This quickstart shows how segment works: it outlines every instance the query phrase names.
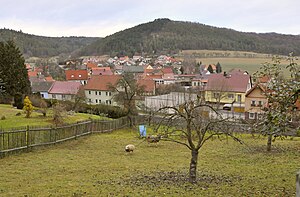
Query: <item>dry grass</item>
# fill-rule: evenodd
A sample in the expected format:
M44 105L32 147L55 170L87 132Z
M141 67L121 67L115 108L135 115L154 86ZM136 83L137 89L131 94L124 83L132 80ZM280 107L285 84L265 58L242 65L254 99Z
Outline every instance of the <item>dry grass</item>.
M273 152L267 153L264 148L265 138L253 138L247 135L240 135L247 145L240 145L230 139L209 141L203 148L199 156L198 172L199 184L193 185L185 182L191 153L184 147L177 144L162 141L157 145L149 145L144 142L139 145L141 141L137 136L137 130L121 130L108 134L97 134L62 144L37 150L33 152L16 155L0 160L0 196L227 196L295 196L295 172L299 170L300 144L300 139L296 138L292 140L277 141ZM126 154L123 149L125 145L130 143L138 145L133 154Z

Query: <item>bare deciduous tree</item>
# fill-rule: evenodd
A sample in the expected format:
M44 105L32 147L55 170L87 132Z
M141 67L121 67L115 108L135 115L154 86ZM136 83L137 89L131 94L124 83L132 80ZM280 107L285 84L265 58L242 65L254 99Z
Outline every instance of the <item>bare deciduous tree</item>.
M231 136L235 140L241 142L239 139L232 135L230 131L229 124L227 123L227 119L224 119L220 116L216 116L219 118L213 119L209 119L208 114L211 109L214 113L218 114L213 107L210 106L201 101L200 97L196 97L188 96L185 102L179 105L175 106L164 106L158 110L159 114L163 113L164 115L160 115L159 122L156 123L157 126L155 130L157 132L162 136L162 140L174 142L182 145L188 148L191 152L191 159L189 169L189 182L194 183L196 182L197 167L199 151L207 141L216 136L221 137L219 136L224 135Z

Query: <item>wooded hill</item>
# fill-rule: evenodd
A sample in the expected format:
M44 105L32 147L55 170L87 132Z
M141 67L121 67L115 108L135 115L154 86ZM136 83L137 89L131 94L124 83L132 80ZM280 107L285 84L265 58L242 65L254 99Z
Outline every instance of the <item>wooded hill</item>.
M95 42L85 47L80 51L79 55L91 55L102 54L115 55L119 53L128 55L132 55L136 52L140 53L142 52L150 54L163 52L168 53L177 52L181 50L199 50L203 49L214 50L251 51L261 53L288 55L291 51L296 55L300 55L300 36L279 34L275 33L265 33L261 34L255 33L246 33L224 28L219 28L197 23L187 22L172 21L168 19L157 19L154 21L139 25L113 34Z
M21 51L26 57L47 57L56 56L62 54L72 54L73 56L94 55L102 55L106 54L112 56L122 54L131 56L136 53L158 54L162 53L169 54L177 53L182 50L220 50L243 51L250 51L260 53L287 55L291 52L294 52L294 55L300 55L300 35L286 35L274 33L265 33L261 34L255 33L248 33L240 32L230 29L214 27L198 23L174 21L167 19L156 19L154 21L138 25L132 28L124 30L103 38L79 37L46 37L27 34L20 31L16 31L5 29L0 29L0 41L5 41L10 39L14 40Z
M27 57L33 57L31 56L40 57L47 57L56 56L62 54L69 54L87 45L92 43L101 38L83 37L50 37L38 36L24 33L20 31L16 31L7 29L0 29L0 41L14 40L14 41L26 58Z

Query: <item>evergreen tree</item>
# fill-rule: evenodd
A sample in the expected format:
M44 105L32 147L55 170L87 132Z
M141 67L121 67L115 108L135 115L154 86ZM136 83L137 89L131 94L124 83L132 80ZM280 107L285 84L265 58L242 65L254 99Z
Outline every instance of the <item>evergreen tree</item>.
M18 47L17 48L15 44L13 41L9 41L5 43L4 42L0 42L0 71L1 75L0 77L3 81L3 85L6 92L9 96L15 98L19 95L29 94L31 92L30 83L28 78L28 74L25 65L25 61Z
M222 72L222 68L219 62L216 64L216 71L217 73L221 73Z
M213 69L211 65L209 65L207 69L210 73L214 73Z

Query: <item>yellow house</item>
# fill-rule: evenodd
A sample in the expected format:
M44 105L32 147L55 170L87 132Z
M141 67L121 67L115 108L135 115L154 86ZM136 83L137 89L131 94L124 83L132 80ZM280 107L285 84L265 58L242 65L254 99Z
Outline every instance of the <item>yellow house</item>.
M251 89L252 84L251 83L251 78L249 74L241 72L233 72L235 73L223 74L213 74L208 77L208 80L207 85L205 89L205 101L208 102L212 103L229 104L233 104L236 106L243 106L244 108L245 99L245 95L247 91L247 90ZM240 110L238 111L242 111L244 110Z
M268 105L268 101L265 95L263 94L264 90L263 86L258 84L256 84L246 93L245 104L245 119L248 120L255 120L260 118L260 114L264 113L263 108L267 106Z

